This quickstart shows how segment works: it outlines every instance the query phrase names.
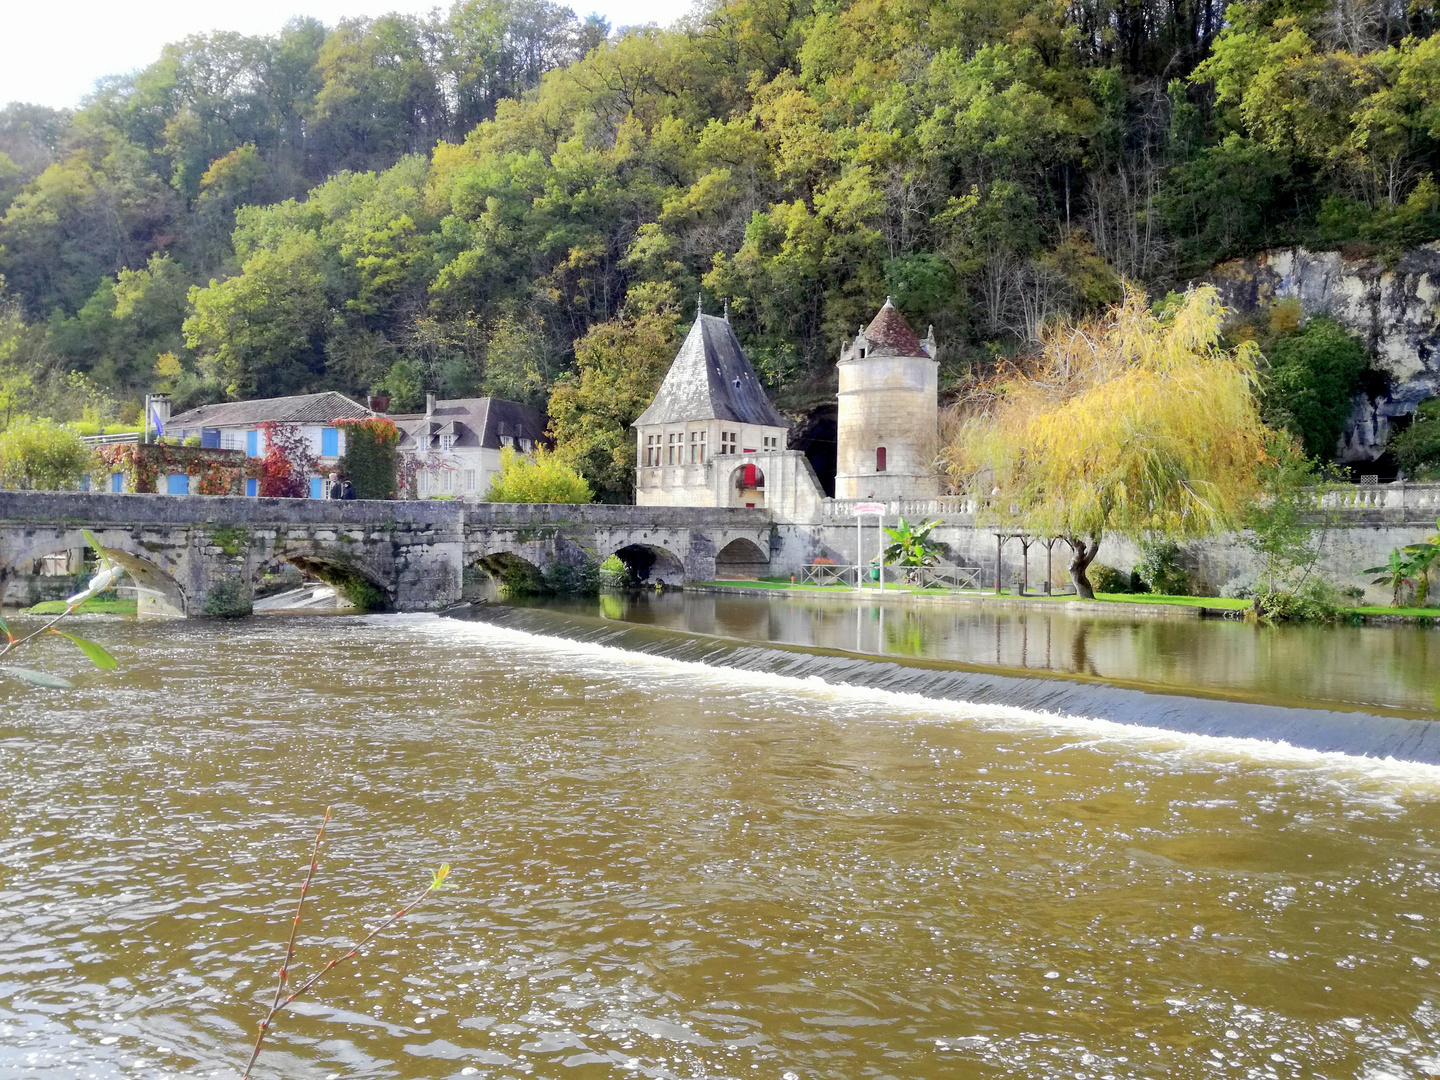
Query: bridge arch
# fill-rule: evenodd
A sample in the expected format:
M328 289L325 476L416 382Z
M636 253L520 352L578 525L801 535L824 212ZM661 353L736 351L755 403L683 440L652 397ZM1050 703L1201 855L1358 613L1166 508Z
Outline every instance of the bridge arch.
M764 575L770 568L768 552L748 538L741 537L732 540L718 551L715 558L717 580L754 580Z
M281 548L265 563L266 567L282 561L330 585L354 607L364 610L388 610L394 607L394 588L383 576L361 559L347 552L336 552L323 547L308 547L298 548ZM254 577L259 580L260 571Z
M174 575L179 566L167 567L158 561L155 553L133 539L128 532L101 530L94 534L111 559L126 571L127 578L119 584L119 591L134 590L137 602L137 614L142 616L183 617L188 613L189 604L185 589ZM24 545L17 545L13 553L0 566L0 595L7 578L26 571L51 554L90 547L80 530L57 530L48 534L36 533Z
M655 584L661 581L668 585L677 585L685 580L684 561L678 554L661 544L640 542L632 542L620 547L612 553L626 565L633 578L643 584Z
M494 587L511 595L525 595L541 591L543 587L543 575L540 567L528 558L509 550L501 549L485 554L471 560L467 569L481 571ZM480 592L472 584L467 584L466 591L473 593Z

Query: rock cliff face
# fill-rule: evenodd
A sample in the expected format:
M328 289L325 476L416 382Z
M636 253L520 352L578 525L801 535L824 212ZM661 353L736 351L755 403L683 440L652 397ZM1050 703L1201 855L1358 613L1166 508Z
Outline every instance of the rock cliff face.
M1382 455L1397 418L1406 417L1427 397L1440 396L1440 241L1411 249L1391 269L1374 259L1351 259L1336 251L1313 251L1300 247L1276 250L1218 265L1207 278L1219 288L1227 306L1244 312L1296 297L1307 315L1327 314L1360 335L1375 354L1373 364L1384 377L1357 394L1338 449L1340 460L1357 463L1374 461Z

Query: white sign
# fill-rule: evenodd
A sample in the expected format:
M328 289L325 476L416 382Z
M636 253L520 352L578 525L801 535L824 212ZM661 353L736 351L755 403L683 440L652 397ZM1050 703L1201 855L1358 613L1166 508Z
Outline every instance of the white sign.
M883 515L887 512L885 504L879 503L857 503L853 508L853 514L856 516L867 514L874 514Z

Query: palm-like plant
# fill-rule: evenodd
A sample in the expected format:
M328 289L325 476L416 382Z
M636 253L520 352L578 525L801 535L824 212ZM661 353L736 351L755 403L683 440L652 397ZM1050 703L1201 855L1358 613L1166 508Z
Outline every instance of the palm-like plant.
M1405 585L1411 582L1415 573L1415 565L1404 549L1396 548L1391 551L1386 565L1364 569L1361 573L1378 575L1371 580L1371 584L1389 586L1392 590L1392 606L1400 607L1400 594Z
M44 633L51 633L69 640L96 666L103 669L114 669L117 665L115 658L101 646L94 642L55 628L57 624L69 616L83 603L115 584L124 572L109 556L90 532L83 531L84 538L97 554L100 568L82 591L66 599L64 608L57 616L26 636L16 638L4 620L0 618L0 661L0 677L7 677L34 685L52 689L74 689L74 684L62 677L9 663L8 655Z
M893 542L883 551L886 562L904 567L919 567L931 565L940 560L941 546L930 539L930 532L941 523L933 521L914 527L902 516L894 529L886 527L885 532Z

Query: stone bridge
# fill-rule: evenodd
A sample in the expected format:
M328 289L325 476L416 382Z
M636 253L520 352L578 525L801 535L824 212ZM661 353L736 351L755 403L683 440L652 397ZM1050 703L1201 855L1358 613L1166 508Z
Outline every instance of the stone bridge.
M140 593L142 613L199 615L206 595L220 582L235 581L250 596L265 575L287 563L347 589L358 586L385 608L406 611L438 609L458 601L477 572L508 579L517 574L553 574L616 554L645 580L679 583L766 573L781 542L766 510L751 509L443 502L330 501L170 495L0 491L0 598L9 580L37 573L44 557L83 549L86 528L129 571Z

